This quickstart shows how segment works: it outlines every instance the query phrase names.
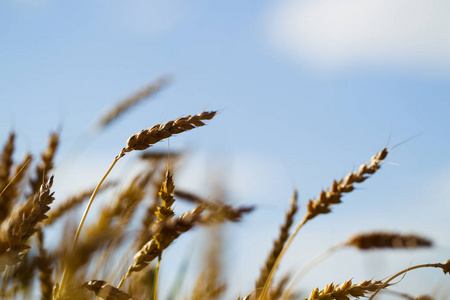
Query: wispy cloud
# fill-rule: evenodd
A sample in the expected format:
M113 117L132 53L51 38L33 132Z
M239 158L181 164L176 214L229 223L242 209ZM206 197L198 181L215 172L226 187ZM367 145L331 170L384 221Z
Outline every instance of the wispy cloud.
M288 0L275 2L268 12L269 37L271 41L278 49L304 63L308 63L321 68L333 68L356 64L412 66L450 69L450 19L447 14L450 9L450 2L442 0L315 0Z

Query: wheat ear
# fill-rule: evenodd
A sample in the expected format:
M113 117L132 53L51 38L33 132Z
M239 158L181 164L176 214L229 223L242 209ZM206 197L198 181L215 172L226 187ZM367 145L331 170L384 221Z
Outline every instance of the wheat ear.
M274 241L272 250L266 260L264 265L261 270L260 275L255 284L255 289L257 297L258 297L264 285L277 258L281 252L285 243L289 236L289 230L292 225L294 217L298 209L297 203L298 197L297 191L294 191L293 197L292 197L289 210L286 212L285 219L285 223L281 226L279 235L277 240Z
M13 163L12 157L14 150L14 146L15 134L11 131L8 138L8 140L5 145L1 154L0 161L0 191L4 191L0 195L0 222L7 218L9 211L11 201L9 197L4 193L10 181L10 173L11 167Z
M183 233L191 229L198 221L203 210L203 206L197 206L193 211L186 213L175 219L171 219L165 222L160 222L155 230L158 234L158 242L154 237L142 247L142 248L134 257L134 262L128 269L126 274L122 278L118 286L119 289L124 282L124 280L132 275L132 273L137 272L143 269L152 261L160 256L162 251L165 249L176 239Z
M308 299L309 300L334 300L349 299L349 296L356 298L364 297L366 293L370 292L374 292L379 289L387 287L389 285L385 285L380 281L365 281L361 283L357 284L352 284L352 280L350 280L345 282L341 285L335 285L332 283L326 286L326 288L320 291L317 287L312 291Z
M291 236L290 236L275 262L271 270L260 297L261 300L266 299L271 282L275 272L282 258L300 229L310 220L321 214L326 214L331 212L330 207L335 204L341 203L342 194L352 192L354 188L354 183L360 183L366 180L371 175L375 173L381 167L380 164L386 157L389 151L385 148L370 158L370 161L360 166L357 171L349 174L339 181L334 181L331 187L327 190L322 192L317 200L314 199L309 201L307 207L307 214Z
M205 111L193 116L189 115L163 124L159 124L152 127L137 134L133 134L128 140L125 148L123 148L119 155L116 156L113 162L95 189L87 205L75 235L72 250L73 251L77 243L86 218L95 197L102 184L116 164L126 153L135 150L143 150L148 148L154 144L171 136L177 134L205 125L201 120L210 120L216 115L216 111L206 112ZM66 280L66 270L65 268L58 293L59 291L60 294L64 287Z
M21 257L24 252L30 248L27 244L28 239L35 233L38 231L37 224L48 218L46 214L50 208L48 205L52 203L54 199L53 194L49 191L53 183L53 175L46 183L42 184L39 192L35 195L27 200L27 202L18 208L15 214L11 216L8 224L0 236L0 271L3 271L6 265L13 265L21 261Z

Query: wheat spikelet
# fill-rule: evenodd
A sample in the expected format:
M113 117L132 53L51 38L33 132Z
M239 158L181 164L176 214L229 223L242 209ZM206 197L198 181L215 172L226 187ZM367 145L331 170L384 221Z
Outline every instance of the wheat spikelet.
M215 111L207 112L204 111L196 115L183 117L177 119L163 124L158 124L148 129L144 130L136 134L134 134L128 139L126 147L121 152L120 156L123 156L126 152L130 152L134 150L144 150L148 148L152 145L175 134L190 130L196 127L204 126L206 124L201 121L212 119L216 113Z
M375 232L371 233L365 233L356 235L349 239L344 245L356 247L361 250L373 249L378 248L407 248L428 247L432 247L432 242L425 238L415 235L403 235L394 233L380 232Z
M53 132L50 136L46 150L41 154L41 162L36 168L35 174L35 178L30 180L31 189L34 194L39 190L40 185L44 182L48 180L47 175L50 170L53 169L53 160L58 147L59 141L59 132Z
M129 268L119 284L118 288L120 288L126 278L130 277L133 272L137 272L145 268L150 262L159 257L164 249L165 249L176 239L183 233L191 229L198 221L203 210L203 206L197 206L193 211L186 213L175 219L171 218L164 222L158 222L154 229L155 232L158 233L158 241L156 241L154 237L144 245L138 253L134 257L134 263Z
M341 198L343 193L351 192L354 188L353 183L360 183L366 180L371 175L375 173L380 167L380 162L384 160L388 154L388 150L385 148L372 157L368 163L361 165L357 171L349 174L344 178L339 181L334 181L331 187L327 190L322 192L317 200L314 199L309 201L307 207L307 215L305 216L305 220L310 220L320 214L326 214L331 211L329 207L335 204L341 203Z
M148 85L133 95L125 99L119 103L104 115L98 123L98 128L103 128L109 125L113 121L117 119L133 106L142 101L148 98L153 95L170 82L170 77L162 77Z
M365 281L361 283L357 284L352 284L352 280L350 280L345 282L341 285L335 285L332 283L326 286L326 288L321 291L317 288L312 291L308 299L309 300L336 300L349 299L349 296L356 298L365 297L368 292L374 292L383 286L383 282L379 281Z
M48 218L45 214L50 208L48 205L52 203L54 199L53 194L55 193L50 193L50 189L53 183L53 175L46 183L42 184L39 192L35 195L27 200L27 202L17 209L16 213L10 217L9 224L8 224L0 237L0 271L3 271L6 265L13 265L20 261L20 257L26 250L30 248L27 244L28 238L37 231L36 227L38 223Z
M296 191L294 191L293 197L292 197L289 210L286 213L285 219L285 223L281 226L279 235L278 239L274 241L272 250L266 260L264 265L261 270L260 275L255 284L256 295L259 296L260 290L264 285L277 258L281 252L289 236L289 230L292 225L294 217L298 209L297 202L298 196Z

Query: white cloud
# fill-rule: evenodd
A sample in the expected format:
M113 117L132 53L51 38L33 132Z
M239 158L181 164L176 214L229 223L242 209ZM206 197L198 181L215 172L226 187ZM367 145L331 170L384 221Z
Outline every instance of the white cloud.
M276 2L274 6L270 8L268 22L270 39L279 50L294 57L304 63L309 63L324 68L332 68L360 63L374 65L382 64L405 66L426 66L450 68L450 19L448 15L450 8L450 1L442 0L285 0Z

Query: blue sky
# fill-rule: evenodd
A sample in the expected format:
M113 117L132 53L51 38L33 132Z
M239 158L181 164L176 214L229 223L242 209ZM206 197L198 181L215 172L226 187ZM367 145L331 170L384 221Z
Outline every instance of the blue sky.
M96 181L131 134L157 123L204 110L220 110L220 114L204 128L171 139L171 149L189 148L192 156L186 169L180 170L178 185L200 189L206 181L212 165L219 161L234 203L256 204L259 209L244 222L240 243L256 250L241 256L251 272L236 281L252 283L277 231L293 189L299 189L301 206L331 183L356 168L385 146L390 135L389 147L421 132L419 137L395 149L380 172L345 199L345 203L307 228L297 247L309 242L312 246L305 258L291 257L300 264L324 244L312 241L317 233L329 237L325 244L337 242L362 229L388 229L404 232L417 232L437 238L439 247L433 252L406 255L402 261L395 257L391 272L396 271L416 257L417 262L445 261L450 242L447 232L440 230L450 225L444 212L449 208L450 153L449 130L450 60L449 23L446 12L450 5L445 1L396 0L392 1L355 0L279 1L199 1L188 3L180 0L154 1L88 1L66 2L47 0L10 0L0 2L0 99L3 108L0 112L2 137L13 128L18 134L18 157L30 149L37 151L43 149L50 131L62 127L62 147L57 159L63 164L85 138L86 131L103 110L160 76L168 74L174 77L173 83L154 98L141 104L89 143L65 177L91 183ZM325 284L331 281L342 281L356 275L350 272L338 278L324 278ZM62 193L74 187L55 179ZM369 272L360 276L361 281L374 275ZM249 234L256 236L253 242L246 240ZM378 276L385 277L388 271L382 269ZM167 143L162 143L157 149L167 149ZM82 172L88 168L92 178ZM243 283L242 292L249 288ZM253 233L263 228L260 235ZM231 226L230 232L239 228Z

